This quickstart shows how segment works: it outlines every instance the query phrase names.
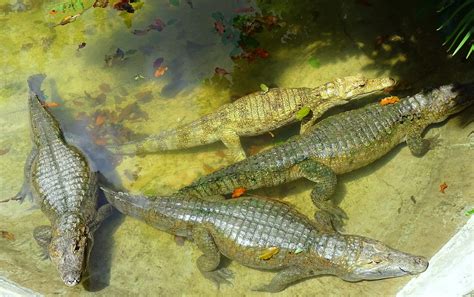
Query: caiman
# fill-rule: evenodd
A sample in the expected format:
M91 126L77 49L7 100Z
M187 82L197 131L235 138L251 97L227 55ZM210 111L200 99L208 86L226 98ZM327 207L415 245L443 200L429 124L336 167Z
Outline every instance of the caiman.
M293 137L283 144L257 154L237 163L230 165L198 179L190 185L179 190L178 195L206 196L231 193L238 188L252 189L279 185L300 178L305 178L317 183L311 194L312 201L322 210L320 219L331 219L338 227L342 223L341 219L345 217L345 213L330 200L336 185L336 175L346 173L369 164L383 156L400 143L406 142L413 155L422 156L430 147L430 141L422 138L421 134L428 125L443 121L450 115L462 110L474 102L474 84L456 86L448 85L401 99L399 103L384 105L377 103L328 117L309 129L306 133Z
M331 107L344 104L354 99L386 88L395 85L395 80L388 78L367 79L360 75L340 78L315 88L276 88L270 89L266 92L256 92L245 96L232 103L221 106L217 111L202 117L195 121L148 137L140 141L131 142L118 146L108 146L112 151L122 154L139 154L178 149L183 149L216 142L220 140L231 150L231 154L238 160L244 159L246 155L240 143L240 136L251 136L258 135L297 121L297 113L304 108L309 108L312 113L312 117L301 125L301 133L313 124L315 120Z
M89 256L93 243L93 234L101 222L111 211L111 205L105 205L98 209L98 186L95 172L92 172L85 157L77 148L66 143L60 125L46 108L38 96L41 91L36 84L44 79L45 75L35 75L28 79L30 90L28 102L33 143L33 147L26 162L24 170L24 181L21 191L13 198L17 200L24 200L27 196L32 195L34 201L51 222L51 226L40 226L35 228L33 234L37 242L44 250L56 267L63 282L68 286L74 286L79 283L83 274L86 269Z
M391 248L376 240L354 235L344 235L335 231L329 226L319 226L287 204L272 199L248 197L228 200L221 196L208 197L204 199L189 197L154 197L150 199L144 196L136 195L104 189L107 200L122 213L141 220L158 229L193 240L203 254L197 260L197 266L204 276L218 283L227 283L232 274L229 270L219 267L221 255L251 268L279 271L269 284L257 287L253 290L276 292L283 290L290 284L303 279L320 275L334 275L348 281L374 280L421 273L426 270L428 263L425 258L408 254Z

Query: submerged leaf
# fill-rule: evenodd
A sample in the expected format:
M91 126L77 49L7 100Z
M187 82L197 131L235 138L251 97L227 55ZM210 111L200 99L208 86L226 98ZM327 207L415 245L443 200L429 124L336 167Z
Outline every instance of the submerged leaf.
M180 0L169 0L169 3L173 6L178 7L180 4Z
M4 230L0 230L0 236L5 239L12 241L15 240L15 235L12 233Z
M311 109L307 106L305 106L301 108L296 114L296 118L297 120L301 120L310 113Z
M320 67L320 63L319 59L315 57L311 57L308 61L309 65L313 67L314 68L318 68Z
M155 69L160 67L164 61L164 58L160 57L161 58L158 58L154 61L153 66Z

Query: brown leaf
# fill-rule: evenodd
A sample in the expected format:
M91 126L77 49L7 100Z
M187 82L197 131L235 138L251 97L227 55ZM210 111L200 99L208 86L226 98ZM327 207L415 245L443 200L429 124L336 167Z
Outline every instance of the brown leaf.
M15 240L15 237L13 233L7 231L1 230L0 231L0 236L5 239L12 241Z
M111 89L110 85L107 84L107 83L103 83L99 85L99 89L103 92L106 93L111 91Z
M0 149L0 155L3 155L9 152L10 148L9 146L8 148L2 149Z

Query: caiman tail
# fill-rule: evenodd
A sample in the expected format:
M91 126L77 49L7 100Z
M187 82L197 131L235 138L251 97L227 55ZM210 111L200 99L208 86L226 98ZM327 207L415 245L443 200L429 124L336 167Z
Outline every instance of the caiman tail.
M48 143L52 140L60 138L63 139L63 135L59 124L49 111L44 106L44 104L38 96L42 96L42 92L39 87L46 76L43 74L39 74L28 77L28 81L29 89L30 89L28 101L30 116L30 122L34 143L37 145Z
M140 140L128 142L122 145L112 146L108 146L114 153L121 154L134 154L149 153L172 150L183 149L211 143L215 142L219 140L219 135L218 131L222 124L225 120L225 116L218 113L216 114L210 114L190 123L177 127L177 128L164 131L156 135L152 135Z

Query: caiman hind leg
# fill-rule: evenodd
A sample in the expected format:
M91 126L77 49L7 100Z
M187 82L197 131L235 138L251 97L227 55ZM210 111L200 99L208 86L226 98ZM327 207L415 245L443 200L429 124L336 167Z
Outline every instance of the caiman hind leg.
M333 97L332 99L325 102L322 102L318 101L317 105L309 106L309 107L311 111L311 116L309 117L305 117L301 122L300 130L300 134L304 134L307 130L313 126L317 119L318 119L330 108L334 106L341 105L348 103L344 100L337 100Z
M413 155L417 157L420 157L427 153L429 150L433 148L439 144L439 140L436 139L438 138L427 139L423 139L421 135L421 131L423 130L418 129L415 131L413 131L407 134L406 138L406 142L408 147Z
M277 273L277 275L273 278L269 284L265 285L253 289L251 289L255 291L270 292L279 292L283 290L293 283L294 283L300 280L321 274L321 272L301 268L296 266L285 268L285 269Z
M233 277L233 273L229 270L225 268L218 268L220 262L221 254L216 245L212 236L209 232L205 227L194 227L192 235L194 241L198 247L203 253L197 260L197 265L202 274L207 278L214 282L219 289L220 284L232 284L229 280Z
M347 218L347 216L343 210L334 204L331 198L335 191L337 180L336 174L330 168L323 164L312 160L306 160L296 165L301 176L316 183L316 184L311 193L312 202L322 211L315 213L315 218L323 225L327 225L329 219L334 228L339 229L341 228L343 224L342 220Z
M19 203L24 202L24 201L27 196L30 196L32 199L30 186L31 178L31 173L33 164L38 154L38 150L34 145L30 152L25 163L24 170L24 178L21 189L16 195L9 199L10 200L17 200L21 202Z
M33 232L33 236L37 243L40 247L42 250L42 255L45 259L49 256L48 247L51 241L52 235L52 231L51 226L46 225L42 225L37 227L36 227Z
M239 135L238 135L234 130L230 129L225 128L227 129L222 129L219 133L219 137L220 139L224 144L231 152L231 154L235 160L235 161L239 161L244 159L246 158L246 154L241 144Z

